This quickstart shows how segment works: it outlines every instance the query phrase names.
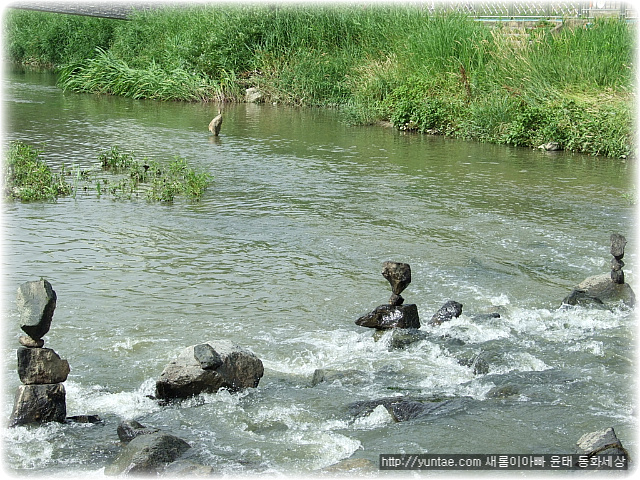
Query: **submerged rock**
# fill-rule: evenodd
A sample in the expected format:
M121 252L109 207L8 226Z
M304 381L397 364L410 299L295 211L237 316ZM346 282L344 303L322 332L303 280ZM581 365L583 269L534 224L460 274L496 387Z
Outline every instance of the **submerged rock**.
M214 393L223 388L233 391L257 387L260 379L264 372L263 364L253 353L227 342L220 341L206 343L220 356L221 362L214 370L209 362L205 362L206 370L195 356L195 346L188 347L181 352L176 359L166 366L156 384L156 397L160 399L177 399L186 398L203 393Z
M105 468L104 474L111 476L125 474L157 474L163 470L166 465L176 460L191 447L188 443L181 439L169 434L159 432L144 435L140 435L132 439L123 449L115 460Z
M381 405L386 409L396 422L401 422L432 415L452 413L459 410L464 407L465 402L465 398L435 399L413 399L406 397L398 396L400 397L390 397L367 401L360 401L349 404L348 409L349 414L356 417L364 416L368 415Z
M460 316L462 312L463 305L453 300L448 300L433 316L428 323L431 325L439 325L444 322Z
M44 279L37 281L26 282L19 287L16 300L16 304L20 317L20 328L35 341L39 340L49 331L56 305L57 298L56 293L49 282Z
M17 390L14 403L14 407L9 420L9 426L16 426L37 423L57 422L61 423L65 422L66 416L66 393L64 387L60 382L55 384L25 385L20 385Z
M382 305L377 307L371 312L359 318L354 322L358 325L366 327L380 329L403 328L412 328L417 329L421 327L416 304L407 304L405 305Z
M117 428L117 433L119 438L122 443L128 443L132 440L138 436L143 435L158 433L160 430L156 428L147 427L134 420L128 420L120 423Z
M365 381L366 373L359 370L352 369L348 370L316 369L314 372L311 383L312 387L324 382L330 383L338 381L344 384L350 384L350 385L363 383Z
M34 348L20 347L17 350L18 364L18 372L20 379L23 384L51 384L65 382L70 371L69 365L67 361L60 358L58 354L53 350L48 348Z

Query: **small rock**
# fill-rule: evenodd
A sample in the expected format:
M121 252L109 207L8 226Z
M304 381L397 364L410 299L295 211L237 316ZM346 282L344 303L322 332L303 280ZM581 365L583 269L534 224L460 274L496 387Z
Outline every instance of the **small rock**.
M391 285L393 294L398 295L411 283L411 270L409 264L388 261L383 263L383 268L382 275L388 280Z
M194 355L195 359L199 362L202 369L207 370L214 370L220 366L221 366L223 362L220 356L211 345L205 343L194 346Z
M462 312L463 305L455 301L448 301L436 312L428 323L431 325L439 325L444 322L460 316Z
M20 347L17 350L18 364L18 372L20 379L23 384L51 384L60 383L65 382L70 371L69 365L67 361L60 358L58 354L53 350L48 348L34 348Z
M124 474L159 474L167 464L176 460L191 447L187 442L175 436L159 432L150 434L137 436L128 443L113 462L105 468L104 474L110 476Z
M474 375L486 375L489 371L489 365L486 361L481 354L477 354L470 357L458 359L458 364L468 367L473 371Z
M56 294L48 280L42 279L38 281L27 282L19 286L16 302L16 305L20 315L20 326L23 331L33 339L37 341L43 337L49 330L56 305L57 298Z
M20 344L21 345L25 347L32 348L42 348L44 344L44 340L42 339L35 340L29 336L23 335L21 336L20 336L18 340Z
M264 101L264 97L263 93L256 88L255 87L251 87L246 89L245 94L245 102L248 103L255 103L262 102Z
M63 423L66 418L66 393L63 384L59 383L55 384L35 385L20 385L17 390L15 398L13 410L9 420L10 427L35 423L39 424L53 421Z
M404 299L402 296L394 294L392 294L388 303L393 306L402 305L404 301Z
M361 326L380 329L401 328L412 328L417 329L421 327L416 304L407 304L394 306L390 305L382 305L377 307L371 312L361 317L354 322Z
M127 420L120 423L117 428L117 433L119 438L122 443L126 444L135 438L140 435L151 434L159 432L160 430L156 428L152 428L146 427L138 422L134 420Z

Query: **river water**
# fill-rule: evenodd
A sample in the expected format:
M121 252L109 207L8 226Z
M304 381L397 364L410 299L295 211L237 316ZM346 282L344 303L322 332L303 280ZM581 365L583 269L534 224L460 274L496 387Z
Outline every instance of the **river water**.
M223 474L309 474L350 457L377 461L380 453L572 453L580 435L611 426L634 457L636 418L634 414L634 313L622 306L607 310L560 307L562 298L585 277L609 271L609 236L616 231L627 236L626 280L634 286L636 268L632 162L483 144L403 133L388 128L347 126L334 111L265 105L225 105L222 132L216 140L206 129L217 105L169 103L60 92L50 74L11 71L4 78L5 141L22 140L44 149L43 158L53 167L94 168L98 155L114 146L163 163L178 155L215 178L200 202L149 203L143 199L115 199L91 190L51 203L5 203L2 207L3 255L2 274L3 356L3 418L8 418L18 382L15 353L20 332L14 301L19 284L45 276L58 294L57 309L45 344L70 362L71 372L66 382L68 415L97 414L103 425L61 424L3 429L5 469L12 473L54 476L100 475L119 450L116 426L127 418L173 433L191 443L190 459ZM163 368L186 346L220 338L253 351L264 362L265 374L256 390L203 395L177 405L161 406L149 397ZM380 272L386 260L410 263L413 279L402 297L418 306L426 338L402 348L392 348L390 333L379 335L353 321L387 301L392 291ZM398 423L382 408L356 418L347 411L350 402L402 395L462 399L454 409ZM436 328L426 324L436 310L450 298L464 304L463 316ZM360 372L340 380L311 385L315 369ZM479 354L489 369L477 374L459 361ZM476 321L474 314L498 311L501 317Z

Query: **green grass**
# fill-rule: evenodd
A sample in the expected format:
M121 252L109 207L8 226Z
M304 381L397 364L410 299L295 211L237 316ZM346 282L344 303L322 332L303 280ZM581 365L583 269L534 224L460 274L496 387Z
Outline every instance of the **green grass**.
M34 61L56 65L60 73L60 86L68 90L168 100L205 101L241 101L246 87L260 88L268 101L300 105L339 106L348 121L356 123L390 122L401 129L531 147L555 140L565 149L614 157L635 154L633 118L635 29L623 21L604 19L585 25L568 26L553 34L548 21L515 36L505 28L493 28L459 14L428 13L424 8L397 4L380 4L371 6L319 5L217 4L136 12L131 21L111 21L23 11L9 11L4 22L9 56L16 61Z

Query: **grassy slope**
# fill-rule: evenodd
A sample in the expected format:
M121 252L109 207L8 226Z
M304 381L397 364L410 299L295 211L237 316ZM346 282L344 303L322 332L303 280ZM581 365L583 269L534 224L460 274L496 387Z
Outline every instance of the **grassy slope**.
M9 11L4 25L8 55L15 60L48 63L60 67L62 88L149 98L189 100L240 100L248 87L257 86L273 101L305 105L338 105L352 121L365 124L387 119L400 128L531 147L553 140L574 151L611 156L630 155L633 150L633 64L634 30L625 23L604 20L586 28L564 29L552 35L549 28L539 28L515 38L460 15L429 15L422 9L397 5L373 6L203 6L139 13L128 22L19 11Z

